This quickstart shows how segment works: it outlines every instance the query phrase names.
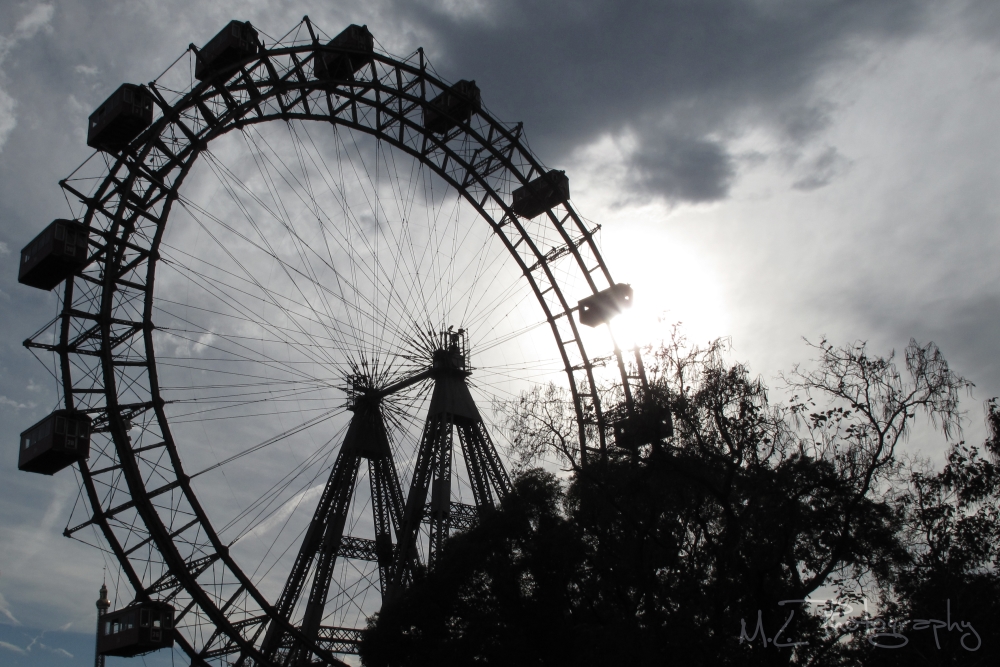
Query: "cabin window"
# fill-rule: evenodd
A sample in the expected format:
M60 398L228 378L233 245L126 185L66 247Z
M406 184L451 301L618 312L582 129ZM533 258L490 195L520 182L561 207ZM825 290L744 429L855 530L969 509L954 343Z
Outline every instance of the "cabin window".
M148 609L142 609L140 612L140 627L149 627L150 623L150 615Z
M132 93L130 90L126 89L124 92L124 100L127 104L132 102Z
M56 240L63 240L65 235L65 227L62 225L56 225L54 232Z
M236 37L240 37L240 27L238 24L234 24L232 27L231 31L233 36Z
M76 421L72 420L66 420L67 426L67 435L72 437L76 437Z
M171 629L172 623L172 613L168 611L164 611L162 619L163 619L163 628L167 630Z
M161 622L160 613L159 615L158 613L153 615L152 620L153 618L153 625L152 623L153 628L160 628L161 626Z
M65 422L66 420L62 417L56 417L55 424L55 433L61 435L65 433Z

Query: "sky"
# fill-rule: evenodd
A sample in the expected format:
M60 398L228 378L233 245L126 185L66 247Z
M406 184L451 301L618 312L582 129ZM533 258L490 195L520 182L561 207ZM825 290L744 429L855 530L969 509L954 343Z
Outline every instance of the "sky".
M61 537L78 491L69 470L50 478L16 471L17 434L52 410L55 400L46 370L20 345L56 311L56 297L19 285L15 274L19 249L67 208L57 183L92 153L85 145L86 118L122 81L147 82L169 66L190 43L203 44L231 18L247 19L268 35L282 35L306 14L330 35L350 23L367 24L382 51L403 56L422 46L438 73L447 80L474 79L494 117L523 124L532 152L569 175L574 206L588 220L601 226L602 251L615 280L632 283L637 297L628 336L647 343L677 321L692 344L729 336L733 361L742 361L777 389L777 373L814 356L803 340L866 341L874 353L902 352L910 339L936 342L953 368L977 385L965 401L968 438L982 437L982 401L1000 394L1000 370L995 341L1000 319L1000 246L998 178L1000 169L1000 6L984 1L723 0L638 2L552 1L189 2L184 0L25 2L0 3L0 263L0 361L0 536L0 663L24 665L87 665L87 643L104 561L97 550ZM945 444L929 435L910 445L938 461Z

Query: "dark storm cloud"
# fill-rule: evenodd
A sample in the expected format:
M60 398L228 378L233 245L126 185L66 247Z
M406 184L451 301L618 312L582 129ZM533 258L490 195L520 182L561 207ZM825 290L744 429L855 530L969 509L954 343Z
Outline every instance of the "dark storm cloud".
M641 135L641 143L631 155L628 183L639 193L657 193L696 202L716 200L724 197L735 174L734 161L720 142L667 133L662 134L647 128Z
M843 0L819 2L722 0L649 2L506 0L482 5L407 1L398 8L432 37L427 52L442 74L451 79L476 77L486 102L501 118L524 121L535 150L548 164L565 160L572 150L605 135L635 134L638 147L629 159L633 193L659 196L672 200L704 201L725 198L735 173L727 142L750 126L762 127L793 144L807 141L828 122L829 106L814 95L813 84L832 65L855 54L867 41L905 37L919 28L926 3L903 0L872 2ZM818 188L825 177L821 175L801 184ZM664 134L665 121L673 130Z

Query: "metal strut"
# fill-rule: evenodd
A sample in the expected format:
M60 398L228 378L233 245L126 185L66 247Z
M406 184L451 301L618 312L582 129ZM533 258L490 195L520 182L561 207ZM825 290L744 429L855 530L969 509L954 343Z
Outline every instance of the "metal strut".
M282 618L289 620L302 592L308 575L315 563L315 571L300 628L306 637L318 641L321 637L321 622L335 564L345 538L344 529L362 458L367 460L374 510L377 558L382 588L386 586L393 555L391 531L398 534L402 513L402 494L390 448L381 407L381 400L386 394L384 390L359 396L351 408L354 413L343 443L281 595L275 607ZM312 657L309 646L294 640L272 622L265 636L262 651L270 660L287 665L310 664Z
M510 479L498 455L469 390L466 380L472 374L467 370L463 331L457 333L443 332L441 348L436 351L431 372L434 382L434 389L421 441L398 537L398 549L388 586L383 593L385 599L392 599L409 583L418 560L417 547L421 523L427 523L429 537L427 555L428 568L433 569L451 526L451 475L454 433L457 429L462 451L471 480L476 506L480 514L484 509L496 507L511 488Z
M440 348L434 352L432 367L380 389L358 389L350 409L354 412L343 443L281 595L274 610L288 622L302 595L310 572L314 572L300 627L303 635L318 645L330 644L334 633L343 646L354 650L357 640L351 629L326 627L321 624L336 560L371 552L371 542L343 535L362 459L367 458L376 535L374 547L384 599L390 597L408 583L419 560L417 545L422 522L428 524L429 542L426 563L433 569L452 525L451 481L455 431L470 476L477 512L496 507L511 488L511 483L468 388L464 332L453 333L444 331ZM382 407L383 398L426 379L434 379L434 388L420 444L413 480L405 505L390 448ZM261 651L273 663L296 667L312 663L311 645L295 638L272 622L265 635ZM467 526L471 517L456 516L455 525Z

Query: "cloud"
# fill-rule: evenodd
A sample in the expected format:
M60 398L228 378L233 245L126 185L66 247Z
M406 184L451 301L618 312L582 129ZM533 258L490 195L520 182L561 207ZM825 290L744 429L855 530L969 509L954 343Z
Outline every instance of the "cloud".
M53 4L43 3L36 6L24 17L16 24L15 33L18 37L25 39L32 37L41 29L48 28L54 13L54 8Z
M13 644L4 641L0 641L0 647L23 655L27 653L25 650Z
M6 255L10 253L10 251L6 243L2 242L0 242L0 255ZM0 111L1 114L3 112L1 111Z
M27 655L41 651L48 652L64 658L74 659L74 655L65 649L46 645L40 641L46 633L43 630L39 635L35 636L24 649L14 644L4 641L0 641L0 648L6 649L21 655Z
M818 156L807 163L806 168L806 175L793 183L793 188L804 191L814 190L826 186L836 177L847 171L851 165L851 161L842 155L833 147L829 147Z
M285 523L290 515L303 503L308 504L322 494L326 485L320 484L303 491L290 498L273 514L244 535L241 539L249 537L261 537L276 527Z
M836 110L817 89L820 79L841 63L866 59L871 50L919 32L928 26L926 2L894 0L885 3L710 0L694 3L678 0L653 3L559 0L540 4L529 0L499 0L486 11L469 11L478 4L450 1L398 2L398 10L416 27L434 64L445 78L476 78L486 104L504 120L523 120L538 154L553 167L580 146L589 145L602 136L633 132L638 140L626 166L632 178L623 186L642 196L659 195L669 200L701 202L726 198L736 176L730 144L752 130L763 129L783 143L795 147L814 141L829 124ZM799 178L801 187L817 187L825 181L823 173Z
M89 76L93 76L99 74L99 70L96 66L78 65L74 67L74 71L81 74Z
M28 409L33 408L37 405L34 403L20 403L14 400L10 399L3 395L0 395L0 405L4 405L12 407L18 410L28 408Z
M661 196L670 200L684 200L692 202L712 201L724 197L735 174L734 161L721 142L669 133L655 134L647 133L630 157L631 189L641 194Z
M74 655L64 649L60 648L54 648L41 643L39 643L39 648L48 652L53 653L59 656L72 659Z
M0 152L2 150L7 138L16 126L16 118L15 114L16 102L3 88L0 88ZM0 54L0 64L2 64L2 54Z
M17 23L12 34L0 37L0 68L11 50L18 42L29 39L43 29L51 29L49 25L54 14L54 5L43 3L33 7L31 11ZM0 152L2 151L8 137L16 126L16 101L3 87L2 69L0 69Z
M21 625L20 621L14 616L7 601L0 592L0 616L6 617L15 626Z

